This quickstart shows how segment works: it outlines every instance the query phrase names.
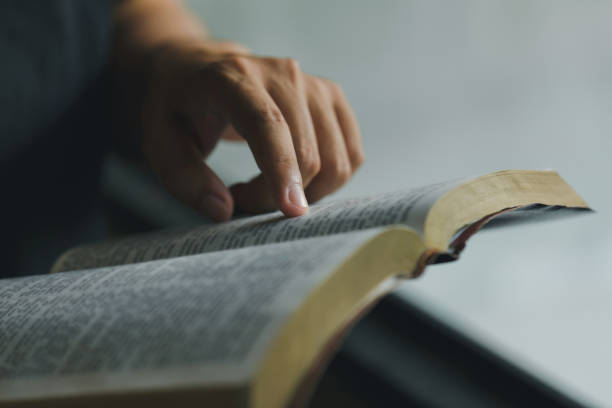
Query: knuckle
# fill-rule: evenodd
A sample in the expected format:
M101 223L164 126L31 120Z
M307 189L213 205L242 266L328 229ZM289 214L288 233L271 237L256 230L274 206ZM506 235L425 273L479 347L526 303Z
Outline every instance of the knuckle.
M290 172L294 171L295 163L294 159L288 155L280 155L274 158L274 166L278 174L289 174Z
M250 61L245 57L237 55L232 55L224 59L212 62L206 65L201 71L202 74L213 82L219 84L229 84L242 83L250 74Z
M311 177L319 173L321 166L321 162L319 157L318 152L311 148L306 148L304 149L300 149L297 153L298 160L300 164L300 168L302 173L305 178Z
M344 96L344 92L341 86L335 82L331 81L327 81L329 89L330 89L332 95L337 98L343 98Z
M197 73L202 75L202 77L206 78L213 82L226 84L234 79L235 75L228 67L223 61L216 61L211 63L210 63L202 69Z
M268 61L274 69L270 72L274 74L269 79L271 82L281 86L299 87L303 81L303 74L299 64L295 59L289 58L284 59L272 59Z
M299 64L296 59L288 58L283 60L283 63L285 71L289 77L291 79L295 81L299 79L301 75L301 69Z
M262 117L263 117L265 121L275 123L275 124L286 125L284 117L280 109L276 106L269 106L264 109Z
M362 149L356 149L358 150L354 151L351 157L351 163L353 171L360 167L363 163L365 160L365 154Z
M253 106L249 111L247 115L250 119L249 122L256 126L264 129L275 128L279 126L289 128L280 109L275 104L268 104L261 106Z
M251 66L251 62L246 56L240 55L234 54L236 55L231 55L227 57L224 61L230 68L244 75L248 74L250 70Z
M343 184L349 180L352 174L350 165L348 161L344 160L337 159L328 164L326 171L326 175L334 184L339 185Z
M311 91L315 93L315 95L319 97L328 95L328 88L323 80L318 78L313 78L310 84Z

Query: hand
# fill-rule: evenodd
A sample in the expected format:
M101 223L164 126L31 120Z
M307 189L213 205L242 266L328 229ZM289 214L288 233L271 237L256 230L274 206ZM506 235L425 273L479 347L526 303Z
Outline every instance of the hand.
M256 213L278 209L291 218L307 213L308 202L314 202L335 191L346 182L362 163L364 157L359 128L353 113L340 87L331 81L304 74L295 60L251 56L240 46L229 43L202 42L174 43L159 49L150 60L149 92L143 110L142 149L150 164L165 186L181 201L217 221L229 220L235 206L244 212ZM262 173L248 182L236 184L229 190L204 161L221 137L231 139L245 139Z

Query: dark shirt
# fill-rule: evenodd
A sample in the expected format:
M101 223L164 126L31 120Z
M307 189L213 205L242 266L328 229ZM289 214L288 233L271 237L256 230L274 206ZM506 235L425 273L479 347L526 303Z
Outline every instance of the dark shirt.
M57 254L77 243L104 235L99 215L99 178L102 159L109 145L108 91L109 85L106 71L112 39L112 0L3 0L0 5L0 180L4 225L0 277L47 272Z

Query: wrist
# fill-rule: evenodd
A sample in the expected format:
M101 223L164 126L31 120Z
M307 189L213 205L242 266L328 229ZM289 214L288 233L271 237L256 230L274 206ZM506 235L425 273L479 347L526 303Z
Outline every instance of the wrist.
M192 62L194 59L206 62L210 61L214 61L229 55L250 55L251 53L249 49L242 45L234 42L199 38L195 39L187 39L169 40L159 43L149 51L149 55L154 58L159 55L171 56L179 61L185 58ZM152 58L146 58L150 62Z

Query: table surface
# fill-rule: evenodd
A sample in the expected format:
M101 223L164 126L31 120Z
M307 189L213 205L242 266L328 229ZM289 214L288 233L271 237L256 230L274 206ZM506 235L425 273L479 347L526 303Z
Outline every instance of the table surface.
M611 225L612 79L612 2L596 2L523 0L519 1L343 1L311 0L304 2L277 0L242 1L194 0L188 4L203 17L214 35L243 43L259 54L296 57L305 71L334 79L343 86L355 109L363 131L367 160L355 178L334 197L348 197L419 185L460 176L476 175L502 169L557 169L598 213L550 223L483 232L471 240L460 262L432 267L422 278L402 284L401 293L444 320L579 399L593 405L612 405L609 369L612 364L612 241ZM244 146L222 145L209 160L229 182L247 178L256 172L254 163Z

